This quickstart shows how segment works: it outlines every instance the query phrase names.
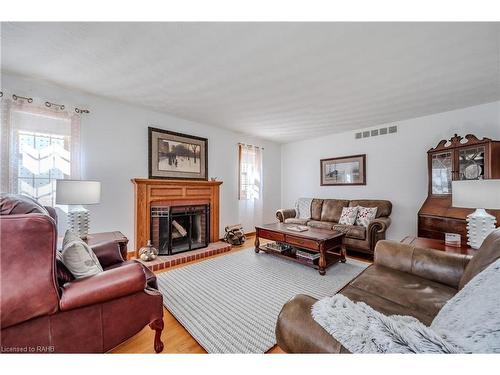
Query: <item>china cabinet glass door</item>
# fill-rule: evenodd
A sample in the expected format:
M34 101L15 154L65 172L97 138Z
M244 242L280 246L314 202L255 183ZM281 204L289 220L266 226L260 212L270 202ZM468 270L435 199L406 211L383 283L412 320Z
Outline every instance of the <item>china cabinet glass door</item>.
M453 156L452 152L443 152L441 153L437 153L432 155L431 167L432 169L432 194L451 194L452 172L453 160Z
M459 180L470 180L485 179L485 146L478 146L463 149L458 152L458 176L457 176Z

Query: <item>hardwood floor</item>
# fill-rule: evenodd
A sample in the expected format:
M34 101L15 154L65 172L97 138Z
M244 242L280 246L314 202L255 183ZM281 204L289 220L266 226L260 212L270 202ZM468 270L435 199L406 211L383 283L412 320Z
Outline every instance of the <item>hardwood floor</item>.
M164 344L164 349L162 354L183 353L189 354L206 353L206 352L179 322L175 318L169 311L164 308L164 321L165 327L162 334L162 340ZM154 339L154 331L147 326L142 331L111 351L111 353L134 354L154 353L153 345ZM220 254L207 258L187 263L192 264L208 259L226 255L234 252L239 251L253 247L254 237L249 237L244 245L240 247L235 247L229 252ZM266 353L273 354L284 353L277 345ZM167 272L173 269L186 266L186 264L176 266L160 272ZM265 243L263 240L261 243Z

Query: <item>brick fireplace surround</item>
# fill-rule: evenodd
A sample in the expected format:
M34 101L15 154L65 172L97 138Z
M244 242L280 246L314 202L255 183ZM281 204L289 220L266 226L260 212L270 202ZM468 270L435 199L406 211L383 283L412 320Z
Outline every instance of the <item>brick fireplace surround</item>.
M147 179L136 178L131 180L134 185L135 197L134 211L135 215L135 255L138 259L138 251L150 238L150 213L152 204L171 205L187 205L210 204L210 245L206 248L200 249L169 256L159 256L155 261L143 263L151 270L155 271L227 251L232 248L229 244L219 241L219 189L222 181L178 180Z

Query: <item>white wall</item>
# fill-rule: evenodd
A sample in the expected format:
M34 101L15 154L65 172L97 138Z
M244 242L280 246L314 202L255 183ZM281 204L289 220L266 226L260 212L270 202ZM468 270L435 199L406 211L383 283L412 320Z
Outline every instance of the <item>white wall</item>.
M393 202L392 224L387 234L388 238L398 240L406 235L417 234L417 213L427 195L427 151L436 145L442 139L448 139L456 133L463 136L469 132L479 137L488 137L500 140L500 102L486 104L408 120L386 125L398 125L398 133L365 139L355 140L353 131L339 134L333 134L318 138L286 144L282 148L282 189L283 207L293 207L294 201L299 197L340 198L355 199L359 198L380 199L387 199ZM346 156L356 154L367 154L367 186L321 187L319 160L323 158Z
M323 137L282 145L257 139L208 125L193 122L143 108L58 87L45 82L2 73L2 90L55 102L77 105L90 109L91 113L83 116L81 129L83 169L82 178L94 179L102 181L102 204L90 207L92 216L91 231L121 230L133 242L133 186L129 179L148 176L147 146L147 127L152 126L209 138L209 176L215 176L223 182L221 193L221 236L225 225L242 222L246 231L252 231L255 224L274 221L275 210L279 207L292 207L298 197L390 199L393 203L393 222L387 237L398 240L408 234L415 234L417 212L427 194L427 164L426 151L442 139L448 139L455 133L462 135L469 133L500 139L500 102L493 103L397 122L399 133L360 140L354 140L354 132L327 135ZM264 179L262 210L237 199L237 142L252 143L264 147ZM321 187L319 183L319 159L324 158L349 155L367 153L367 185L351 187Z
M2 78L2 90L53 102L77 105L90 110L90 114L82 116L81 129L82 178L102 181L101 204L89 207L91 214L91 231L104 231L121 230L130 240L130 244L134 243L133 185L130 180L135 177L148 178L148 125L164 129L208 138L209 150L208 168L210 177L216 177L224 182L221 187L220 232L222 236L224 226L230 224L243 223L246 231L253 231L255 224L273 221L276 209L281 205L281 145L247 136L219 128L182 119L143 108L69 90L41 81L3 73ZM250 143L264 147L263 160L263 195L262 210L255 212L244 202L238 202L238 142ZM129 250L133 250L133 245L129 245Z

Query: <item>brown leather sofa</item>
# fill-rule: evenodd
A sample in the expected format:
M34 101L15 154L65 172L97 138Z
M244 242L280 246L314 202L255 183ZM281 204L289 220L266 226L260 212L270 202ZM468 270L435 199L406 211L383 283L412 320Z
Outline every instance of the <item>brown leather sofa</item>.
M377 244L374 264L370 266L339 292L353 301L362 301L378 311L387 315L411 315L428 326L445 303L476 275L500 257L500 227L487 237L481 247L473 257L424 248L419 248L391 241L381 241ZM276 328L277 345L285 351L292 353L347 353L348 351L318 324L311 316L311 307L317 301L313 298L305 295L298 295L285 304L279 315Z
M392 202L385 200L351 200L329 199L313 199L311 206L311 219L302 219L296 218L297 214L296 209L281 209L276 212L277 219L281 222L305 225L316 228L337 230L346 233L343 243L347 250L353 250L373 255L376 243L380 240L385 239L385 233L391 222L390 216L392 209ZM342 211L343 207L356 207L354 206L371 207L377 207L376 218L369 224L368 229L362 226L352 225L344 225L338 224Z
M163 315L162 296L156 288L156 277L137 261L123 261L118 244L113 242L97 244L93 249L105 271L97 275L76 280L55 256L57 238L55 210L49 207L45 208L28 198L16 195L1 195L0 200L1 310L1 328L0 341L2 352L9 353L23 352L34 353L46 352L67 353L100 353L108 351L137 333L147 324L156 331L154 346L157 353L163 350L161 335L163 328Z

